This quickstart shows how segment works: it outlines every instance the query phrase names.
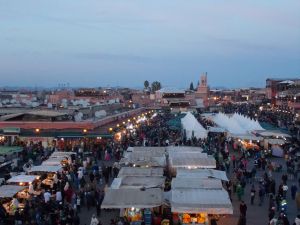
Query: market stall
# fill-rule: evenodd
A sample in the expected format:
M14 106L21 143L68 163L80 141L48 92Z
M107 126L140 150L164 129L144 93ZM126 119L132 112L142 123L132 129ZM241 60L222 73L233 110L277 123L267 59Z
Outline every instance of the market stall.
M177 178L182 177L187 177L196 179L200 179L213 178L218 179L224 181L229 181L228 179L225 171L216 170L212 169L190 169L178 168L177 171Z
M28 186L32 183L39 179L39 176L29 175L19 175L15 176L7 180L7 183L11 185Z
M26 187L25 186L13 185L2 185L4 186L0 186L0 203L9 215L14 215L17 210L21 210L23 209L25 205L25 201L28 196L25 194L24 193L26 189Z
M158 188L152 188L143 190L137 189L128 189L123 188L119 189L109 189L106 191L104 199L102 203L101 208L106 209L120 209L120 217L126 217L130 224L134 225L141 224L143 220L147 225L151 224L152 218L153 213L159 210L159 206L163 205L163 193L162 189Z
M172 189L171 209L174 218L178 218L182 225L195 224L203 225L209 224L208 222L209 218L208 215L216 215L233 214L233 210L232 205L227 192L223 189L209 189L189 188L184 187L184 188Z
M136 189L154 187L159 187L164 188L165 178L163 177L153 176L155 177L147 176L122 176L124 177L114 179L111 185L111 188L115 189L122 188L134 188Z
M61 165L53 166L46 166L42 165L40 166L35 166L31 168L30 169L28 172L30 174L41 175L40 178L41 184L47 187L53 187L56 177L56 173L60 172L62 171L62 167Z
M120 171L119 172L118 177L133 176L140 176L145 177L143 176L150 177L148 176L155 177L162 177L164 173L163 168L149 168L131 167L122 167Z
M169 170L171 174L176 175L176 172L178 168L194 169L203 168L209 168L211 169L216 168L216 162L214 158L204 153L194 152L187 153L181 152L172 152L169 156Z

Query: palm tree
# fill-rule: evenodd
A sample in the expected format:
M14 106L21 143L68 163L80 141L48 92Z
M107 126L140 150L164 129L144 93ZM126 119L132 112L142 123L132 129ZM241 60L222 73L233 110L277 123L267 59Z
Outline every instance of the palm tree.
M154 81L151 85L152 92L154 92L161 89L161 83L157 81Z

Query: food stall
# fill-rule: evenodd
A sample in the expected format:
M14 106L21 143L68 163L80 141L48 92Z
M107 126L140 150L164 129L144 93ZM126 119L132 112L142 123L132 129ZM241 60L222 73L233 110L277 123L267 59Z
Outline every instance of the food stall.
M194 224L199 225L209 225L209 215L218 215L233 214L233 210L232 205L227 192L223 189L211 189L189 188L183 188L179 187L172 190L171 210L173 214L173 218L178 218L179 222L184 225Z
M23 209L25 205L24 202L24 200L26 196L21 193L26 189L26 186L10 185L2 185L4 186L0 186L0 203L9 215L14 215L16 211L16 210Z
M29 186L29 184L30 184L39 179L39 176L29 175L18 175L16 176L15 176L7 180L7 183L12 185Z
M163 193L162 189L158 188L151 188L143 190L139 189L130 188L126 188L114 189L110 188L106 191L104 199L102 203L101 208L106 209L120 209L120 216L127 218L131 225L140 225L144 221L146 225L151 225L151 217L149 214L149 212L151 216L154 212L159 212L159 208L163 203Z
M61 165L51 166L46 166L42 165L40 166L35 166L31 167L28 173L34 175L41 175L41 183L49 187L53 187L54 183L54 178L55 174L62 171L63 170Z

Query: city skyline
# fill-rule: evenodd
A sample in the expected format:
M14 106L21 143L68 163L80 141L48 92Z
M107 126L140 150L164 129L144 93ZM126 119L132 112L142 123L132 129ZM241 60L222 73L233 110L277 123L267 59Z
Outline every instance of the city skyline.
M20 2L0 0L0 17L2 26L0 26L0 68L1 86L30 86L55 87L60 83L68 83L73 87L102 86L143 87L144 80L159 81L165 86L185 88L192 82L196 85L202 72L208 72L208 84L213 87L235 88L240 87L264 87L266 78L300 78L300 17L299 12L300 2L295 0L289 2L275 1L270 2L252 1L200 1L191 1L187 4L182 1L163 2L153 1L100 1L78 2L57 0L40 2L32 1Z

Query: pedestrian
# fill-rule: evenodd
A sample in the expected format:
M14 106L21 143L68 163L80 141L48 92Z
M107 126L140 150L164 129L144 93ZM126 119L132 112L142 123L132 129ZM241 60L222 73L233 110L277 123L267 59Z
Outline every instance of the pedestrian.
M239 218L238 223L238 225L246 225L246 217L245 217L241 215Z
M259 200L259 205L260 207L263 203L264 199L264 194L265 196L264 190L262 186L259 186L259 198L260 202Z
M244 201L241 201L240 206L240 215L244 217L246 217L247 210L247 206Z
M250 192L251 198L251 205L255 204L254 203L255 196L256 192L255 187L253 184L251 188L251 194Z
M297 192L296 195L296 203L298 211L300 210L300 192Z
M241 201L244 194L244 190L242 186L240 185L242 184L238 184L236 190L237 196L239 201Z
M294 224L296 225L300 225L300 215L296 215L298 216L295 218Z
M95 214L92 215L94 216L92 216L90 225L98 225L99 221Z
M298 189L296 185L294 183L291 187L291 196L293 200L295 200L297 191Z

